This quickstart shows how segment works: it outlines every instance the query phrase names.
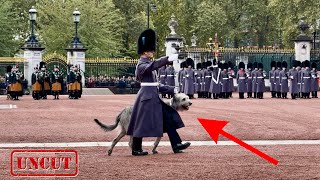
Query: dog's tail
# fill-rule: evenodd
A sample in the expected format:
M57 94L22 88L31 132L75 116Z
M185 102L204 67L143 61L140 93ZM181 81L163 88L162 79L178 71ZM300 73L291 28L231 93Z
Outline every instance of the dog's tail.
M108 132L109 131L111 131L115 129L118 125L120 121L120 116L121 112L117 117L115 121L115 124L111 125L106 125L102 123L97 119L94 119L95 122L104 130Z

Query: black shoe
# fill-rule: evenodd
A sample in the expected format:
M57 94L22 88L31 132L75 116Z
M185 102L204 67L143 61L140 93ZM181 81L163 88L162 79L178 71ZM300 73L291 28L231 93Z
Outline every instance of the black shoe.
M142 151L132 151L132 155L135 156L143 156L148 155L148 152Z
M180 151L186 149L192 144L189 142L187 142L183 144L177 144L175 148L173 148L174 153L180 153L183 151Z

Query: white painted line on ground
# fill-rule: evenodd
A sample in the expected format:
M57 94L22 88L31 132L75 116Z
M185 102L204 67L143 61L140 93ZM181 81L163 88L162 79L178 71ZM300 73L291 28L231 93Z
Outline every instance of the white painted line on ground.
M103 147L112 145L111 144L111 142L70 142L68 143L0 143L0 148L39 148L60 147L97 147L101 146ZM320 145L320 140L251 140L249 141L245 141L247 144L260 146L263 145ZM222 146L237 145L237 144L231 141L219 141L217 145L216 143L212 141L188 141L190 142L192 146ZM160 146L171 146L169 141L161 141L159 145ZM145 141L147 142L143 142L143 146L153 146L154 142L152 141ZM120 142L115 146L128 147L128 142Z
M0 109L10 109L17 108L17 106L16 105L8 104L1 104L0 107Z

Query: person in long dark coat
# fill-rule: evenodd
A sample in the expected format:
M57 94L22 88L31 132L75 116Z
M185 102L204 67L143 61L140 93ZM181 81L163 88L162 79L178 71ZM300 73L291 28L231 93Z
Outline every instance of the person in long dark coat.
M299 93L298 97L300 98L304 98L304 94L302 92L302 80L303 82L302 72L303 72L305 68L304 66L304 62L305 61L301 62L301 66L299 67L298 68L299 72L298 73L298 81L299 89Z
M247 98L252 98L252 89L253 91L252 83L253 85L252 76L253 78L252 73L252 63L248 63L247 65L247 69L246 73L247 77L247 83L246 81L247 87Z
M201 84L202 74L201 63L197 63L196 67L197 69L195 72L196 82L195 87L195 91L198 95L198 98L201 98Z
M212 79L211 72L210 68L212 64L212 62L211 61L207 61L206 63L206 67L207 67L206 71L204 71L205 80L204 81L205 85L204 83L205 89L204 88L205 98L211 98L211 93L209 93L210 86L211 82L211 77Z
M258 64L259 63L255 62L253 64L254 71L253 69L251 76L252 74L252 91L254 95L254 98L257 98L257 77L256 79L257 74L256 74L258 70Z
M193 69L192 68L193 64L193 60L190 58L186 60L188 67L185 71L185 80L184 93L188 95L190 99L192 99L194 98L195 88L195 81L196 83L195 73Z
M271 65L271 69L269 72L270 90L272 99L273 98L276 98L275 83L275 74L276 62L274 61L272 61L270 65Z
M179 72L178 73L178 78L179 88L179 92L182 93L184 92L184 82L185 76L184 78L185 70L185 62L183 62L180 64L180 68L181 68Z
M165 85L166 83L166 79L165 72L166 66L164 66L160 68L158 72L158 77L160 82L158 83ZM164 97L165 99L166 95L165 93L161 93L163 99Z
M298 82L298 73L299 73L297 69L296 70L297 65L297 61L293 61L293 68L290 70L288 75L290 80L291 80L290 82L290 86L289 90L291 94L291 98L295 100L298 95L299 91Z
M242 62L240 62L239 65L239 69L237 73L236 78L238 86L239 97L240 99L244 99L244 93L247 92L246 82L247 80L247 76L244 70L245 68L245 64Z
M228 97L232 98L232 93L234 90L234 84L233 79L237 77L236 76L235 73L233 69L234 69L234 66L231 61L228 61L228 72L229 78L228 93Z
M312 98L318 98L317 96L317 92L319 88L319 84L318 80L319 78L317 70L317 65L314 61L311 66L312 67L311 74L311 86Z
M175 71L172 63L170 63L166 69L165 72L166 85L174 87L175 85ZM172 93L168 93L168 99L170 99L174 96L173 95Z
M275 80L275 87L277 98L281 98L281 91L280 78L281 64L282 63L278 61L277 64L277 68L274 73L275 77L274 82Z
M212 95L214 99L218 99L221 92L220 86L221 86L222 77L221 74L221 70L218 66L218 63L216 59L214 59L213 62L213 66L211 68L211 72L212 76L210 86L209 92L213 94Z
M262 63L258 63L258 71L256 71L256 77L255 75L256 80L255 80L257 84L257 98L262 99L263 99L263 94L265 91L265 80L264 80L266 76L266 74L264 70L263 69L263 65Z
M304 69L301 74L302 80L302 89L303 97L306 99L310 99L311 85L311 73L309 68L310 64L311 63L307 60L305 61L304 62Z
M279 78L281 87L281 95L283 99L287 99L287 93L289 92L288 79L288 75L286 70L287 68L287 63L288 62L284 61L282 63L282 69L279 74Z
M219 83L220 91L219 98L223 98L222 87L222 79L223 81L222 76L220 73L221 78L220 76L220 85ZM219 62L218 63L218 68L222 69L221 70L222 73L223 67L223 63Z
M200 91L201 93L201 98L206 98L205 89L205 76L207 69L206 69L207 67L206 62L202 62L202 66L201 75L202 79L201 77L201 84L200 82L201 87Z
M162 137L164 132L168 134L174 153L178 153L190 146L190 143L186 143L182 144L182 140L176 130L185 126L180 116L176 110L162 101L159 97L159 91L162 92L174 91L174 87L164 86L159 86L156 75L156 70L174 60L178 60L178 54L174 54L167 57L163 57L154 61L152 59L154 55L156 47L156 33L151 29L147 29L140 34L138 41L138 54L141 56L136 67L135 75L137 80L141 82L141 86L134 104L128 128L127 134L133 136L132 145L132 155L139 156L146 155L149 153L142 150L142 137Z
M11 83L9 83L12 71L12 66L10 65L6 68L7 70L5 76L5 82L7 93L7 100L12 99L12 95L11 88L9 85Z
M229 86L228 88L229 84L229 77L227 69L228 69L228 65L229 64L225 63L223 65L223 71L221 72L222 82L222 97L226 99L230 98L229 97L228 94Z

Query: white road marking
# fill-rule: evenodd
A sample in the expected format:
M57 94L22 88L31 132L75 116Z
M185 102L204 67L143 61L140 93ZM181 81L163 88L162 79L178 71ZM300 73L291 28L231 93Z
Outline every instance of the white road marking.
M39 148L60 147L100 147L110 146L112 142L71 142L67 143L0 143L0 148ZM249 141L245 141L247 144L259 146L270 145L320 145L320 140L251 140ZM189 141L191 144L191 146L224 146L237 145L237 144L231 141L219 141L217 145L216 143L212 141ZM153 146L154 142L155 141L145 141L147 142L143 142L143 146ZM160 146L171 146L169 141L161 141L159 145ZM119 142L116 146L124 147L128 147L128 142Z
M17 108L17 106L16 105L8 104L1 104L0 107L0 109L10 109Z

